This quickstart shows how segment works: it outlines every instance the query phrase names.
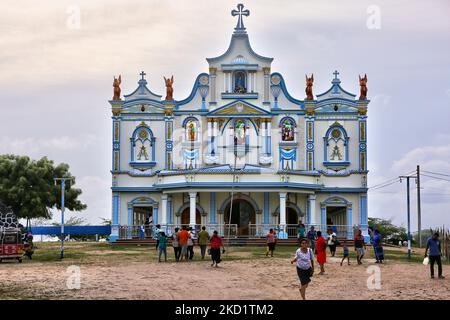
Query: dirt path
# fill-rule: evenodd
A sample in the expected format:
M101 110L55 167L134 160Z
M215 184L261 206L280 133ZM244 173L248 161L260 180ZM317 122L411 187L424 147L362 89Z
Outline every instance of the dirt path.
M298 282L294 265L290 264L288 259L271 258L265 259L222 262L220 269L211 268L209 261L185 263L161 263L133 261L129 262L85 264L80 264L81 276L81 288L77 290L69 290L66 286L67 276L66 269L70 264L66 262L55 262L24 264L8 263L0 264L0 298L7 299L25 298L30 299L39 299L43 298L58 299L70 298L77 299L299 299ZM390 262L380 266L381 276L381 290L368 290L367 280L370 275L366 272L368 266L378 266L369 260L362 267L355 264L340 266L338 258L329 258L326 267L326 275L321 276L315 275L307 291L307 298L312 299L450 299L450 266L444 266L444 272L447 276L446 280L429 279L429 269L421 264Z

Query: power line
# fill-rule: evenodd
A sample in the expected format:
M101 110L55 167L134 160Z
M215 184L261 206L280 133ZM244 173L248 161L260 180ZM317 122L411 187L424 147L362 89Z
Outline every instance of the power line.
M446 179L432 176L430 175L422 174L420 175L435 179L440 180L446 181L450 182L450 179Z
M446 174L434 172L423 170L421 171L424 172L431 174L445 176L450 177L450 174Z
M399 179L398 177L394 177L394 178L389 179L383 182L377 184L373 186L368 187L369 189L376 188L379 186L380 186L393 181ZM408 175L416 171L413 171L415 170L411 171L403 175Z
M399 181L398 177L397 180L383 185L381 185L377 187L373 187L368 190L372 191L380 189L387 187L391 185L399 182Z

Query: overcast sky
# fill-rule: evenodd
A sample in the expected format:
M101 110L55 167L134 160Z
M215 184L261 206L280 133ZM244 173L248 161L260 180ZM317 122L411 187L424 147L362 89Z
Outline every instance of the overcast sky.
M67 162L77 179L77 186L83 189L82 199L89 207L81 214L92 224L99 223L101 217L110 218L111 111L108 101L112 96L112 75L122 74L122 94L128 94L136 88L140 70L146 70L150 90L164 94L163 76L175 75L174 96L178 101L188 96L197 74L208 71L205 58L221 55L227 48L237 19L229 14L239 1L135 1L100 0L92 1L15 1L3 0L0 4L0 83L2 120L0 127L0 153L26 154L36 159L46 155L57 163ZM315 94L328 90L334 69L339 70L343 88L358 94L358 74L367 73L369 105L368 136L369 185L373 186L416 169L417 163L425 170L449 175L441 177L447 181L422 176L423 226L450 225L450 114L450 1L376 1L355 0L351 1L275 1L242 1L251 14L245 21L253 49L261 55L275 57L271 70L282 73L292 96L302 99L304 95L304 73L315 73ZM406 184L395 183L390 186L369 192L369 216L393 218L396 224L406 224ZM417 229L415 190L412 195L412 228Z

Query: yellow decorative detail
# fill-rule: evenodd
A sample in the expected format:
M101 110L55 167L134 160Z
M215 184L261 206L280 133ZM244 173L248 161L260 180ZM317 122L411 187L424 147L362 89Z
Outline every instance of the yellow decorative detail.
M360 122L360 133L361 141L365 141L365 124L364 122Z
M260 115L264 114L260 111L256 109L241 103L237 103L233 105L232 105L221 110L215 113L216 115L227 114L239 115L240 114L251 114Z

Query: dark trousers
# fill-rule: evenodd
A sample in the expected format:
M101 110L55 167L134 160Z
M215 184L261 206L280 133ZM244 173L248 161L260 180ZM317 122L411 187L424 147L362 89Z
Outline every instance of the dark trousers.
M181 247L174 247L174 250L176 261L179 261L181 254Z
M207 245L200 245L201 252L201 256L203 260L204 258L206 253Z
M429 256L430 268L431 276L434 276L434 266L435 262L437 263L438 267L438 276L442 276L442 265L441 256Z
M189 260L192 260L194 255L194 253L193 244L192 246L188 246L188 250Z
M155 245L157 251L159 247L159 239L157 239L156 242L156 247Z

